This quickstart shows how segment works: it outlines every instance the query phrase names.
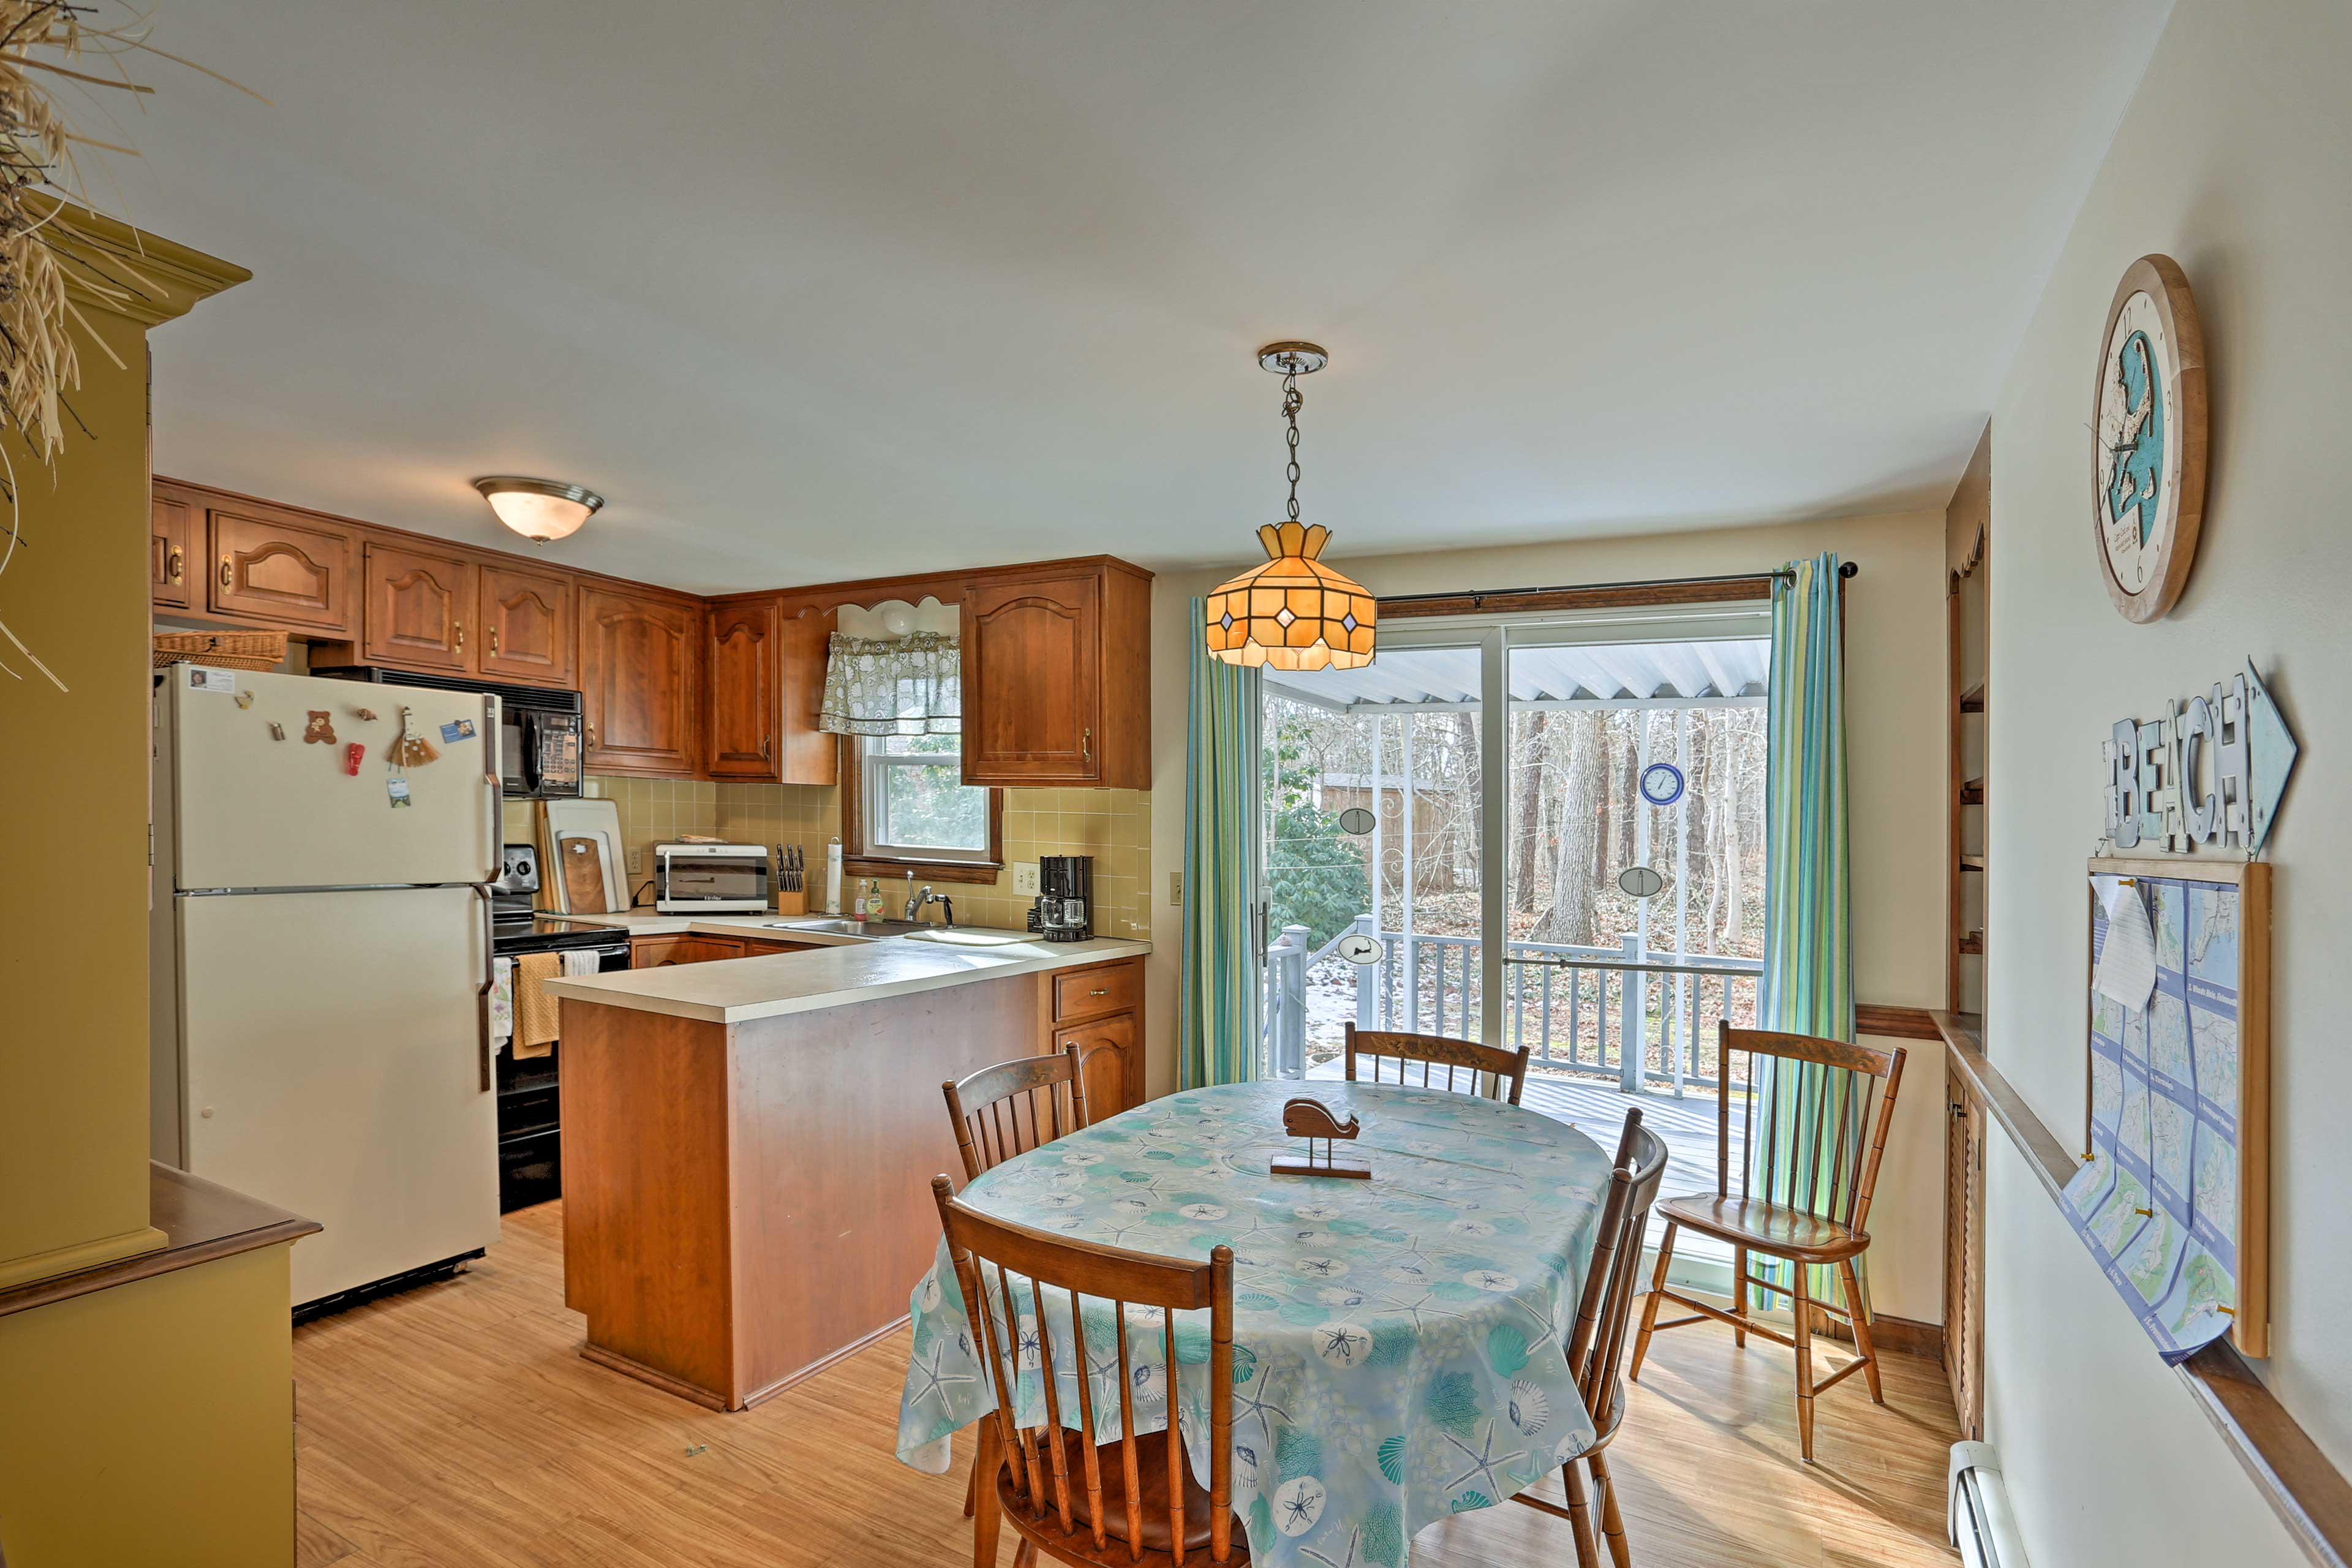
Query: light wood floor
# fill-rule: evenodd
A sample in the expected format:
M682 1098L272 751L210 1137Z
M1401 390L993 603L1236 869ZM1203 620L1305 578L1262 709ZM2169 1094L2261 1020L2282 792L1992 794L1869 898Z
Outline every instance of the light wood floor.
M907 1342L898 1334L744 1415L711 1414L580 1359L583 1319L562 1307L561 1205L508 1215L502 1242L467 1274L297 1330L299 1560L303 1568L494 1568L567 1564L765 1568L969 1563L962 1475L929 1477L901 1467L891 1454ZM1897 1568L1957 1561L1941 1538L1944 1457L1957 1432L1940 1368L1916 1358L1885 1357L1886 1408L1870 1405L1856 1377L1821 1399L1816 1467L1797 1463L1789 1354L1770 1346L1735 1352L1727 1331L1707 1325L1660 1334L1612 1455L1636 1562L1645 1568ZM1436 1524L1414 1542L1413 1563L1454 1568L1573 1563L1565 1522L1509 1505Z

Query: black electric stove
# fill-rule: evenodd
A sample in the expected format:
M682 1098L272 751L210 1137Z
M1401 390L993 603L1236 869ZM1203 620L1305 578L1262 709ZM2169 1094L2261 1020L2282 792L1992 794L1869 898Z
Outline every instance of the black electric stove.
M561 1197L560 1069L561 1042L545 1055L518 1060L510 1047L500 1050L495 1062L501 1213ZM498 957L515 958L532 953L590 951L597 953L599 973L627 969L630 962L629 937L624 929L579 925L537 913L532 907L541 886L537 847L527 843L503 846L500 879L492 886L492 950Z

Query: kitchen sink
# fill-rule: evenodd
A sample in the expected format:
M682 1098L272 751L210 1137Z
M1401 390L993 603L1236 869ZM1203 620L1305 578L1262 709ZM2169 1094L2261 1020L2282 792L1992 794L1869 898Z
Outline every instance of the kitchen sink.
M880 938L938 931L943 928L920 922L887 920L855 921L844 918L821 917L761 922L764 929L821 934Z
M989 931L931 927L904 932L908 940L934 942L947 945L988 948L1016 944L1029 940L1025 934Z

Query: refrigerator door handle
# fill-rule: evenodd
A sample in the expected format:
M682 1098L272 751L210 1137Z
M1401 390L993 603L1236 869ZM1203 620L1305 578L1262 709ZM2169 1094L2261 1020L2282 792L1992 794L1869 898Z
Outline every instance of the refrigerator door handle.
M501 737L502 712L500 701L496 696L484 696L485 779L488 799L486 832L488 864L482 881L490 882L499 879L503 871L503 800Z
M479 1064L479 1090L487 1094L494 1089L496 1045L492 1034L492 997L497 981L493 923L494 902L488 887L478 886L473 889L481 910L484 961L483 981L478 993Z

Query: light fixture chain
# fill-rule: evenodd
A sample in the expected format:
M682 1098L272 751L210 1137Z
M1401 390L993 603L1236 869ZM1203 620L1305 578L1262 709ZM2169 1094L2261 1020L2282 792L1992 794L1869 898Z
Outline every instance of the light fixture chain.
M1297 490L1300 470L1297 456L1299 435L1297 416L1304 401L1297 384L1297 371L1293 367L1284 377L1283 385L1284 394L1283 411L1286 425L1286 439L1288 454L1286 472L1289 486L1287 514L1289 521L1297 522L1300 516Z

